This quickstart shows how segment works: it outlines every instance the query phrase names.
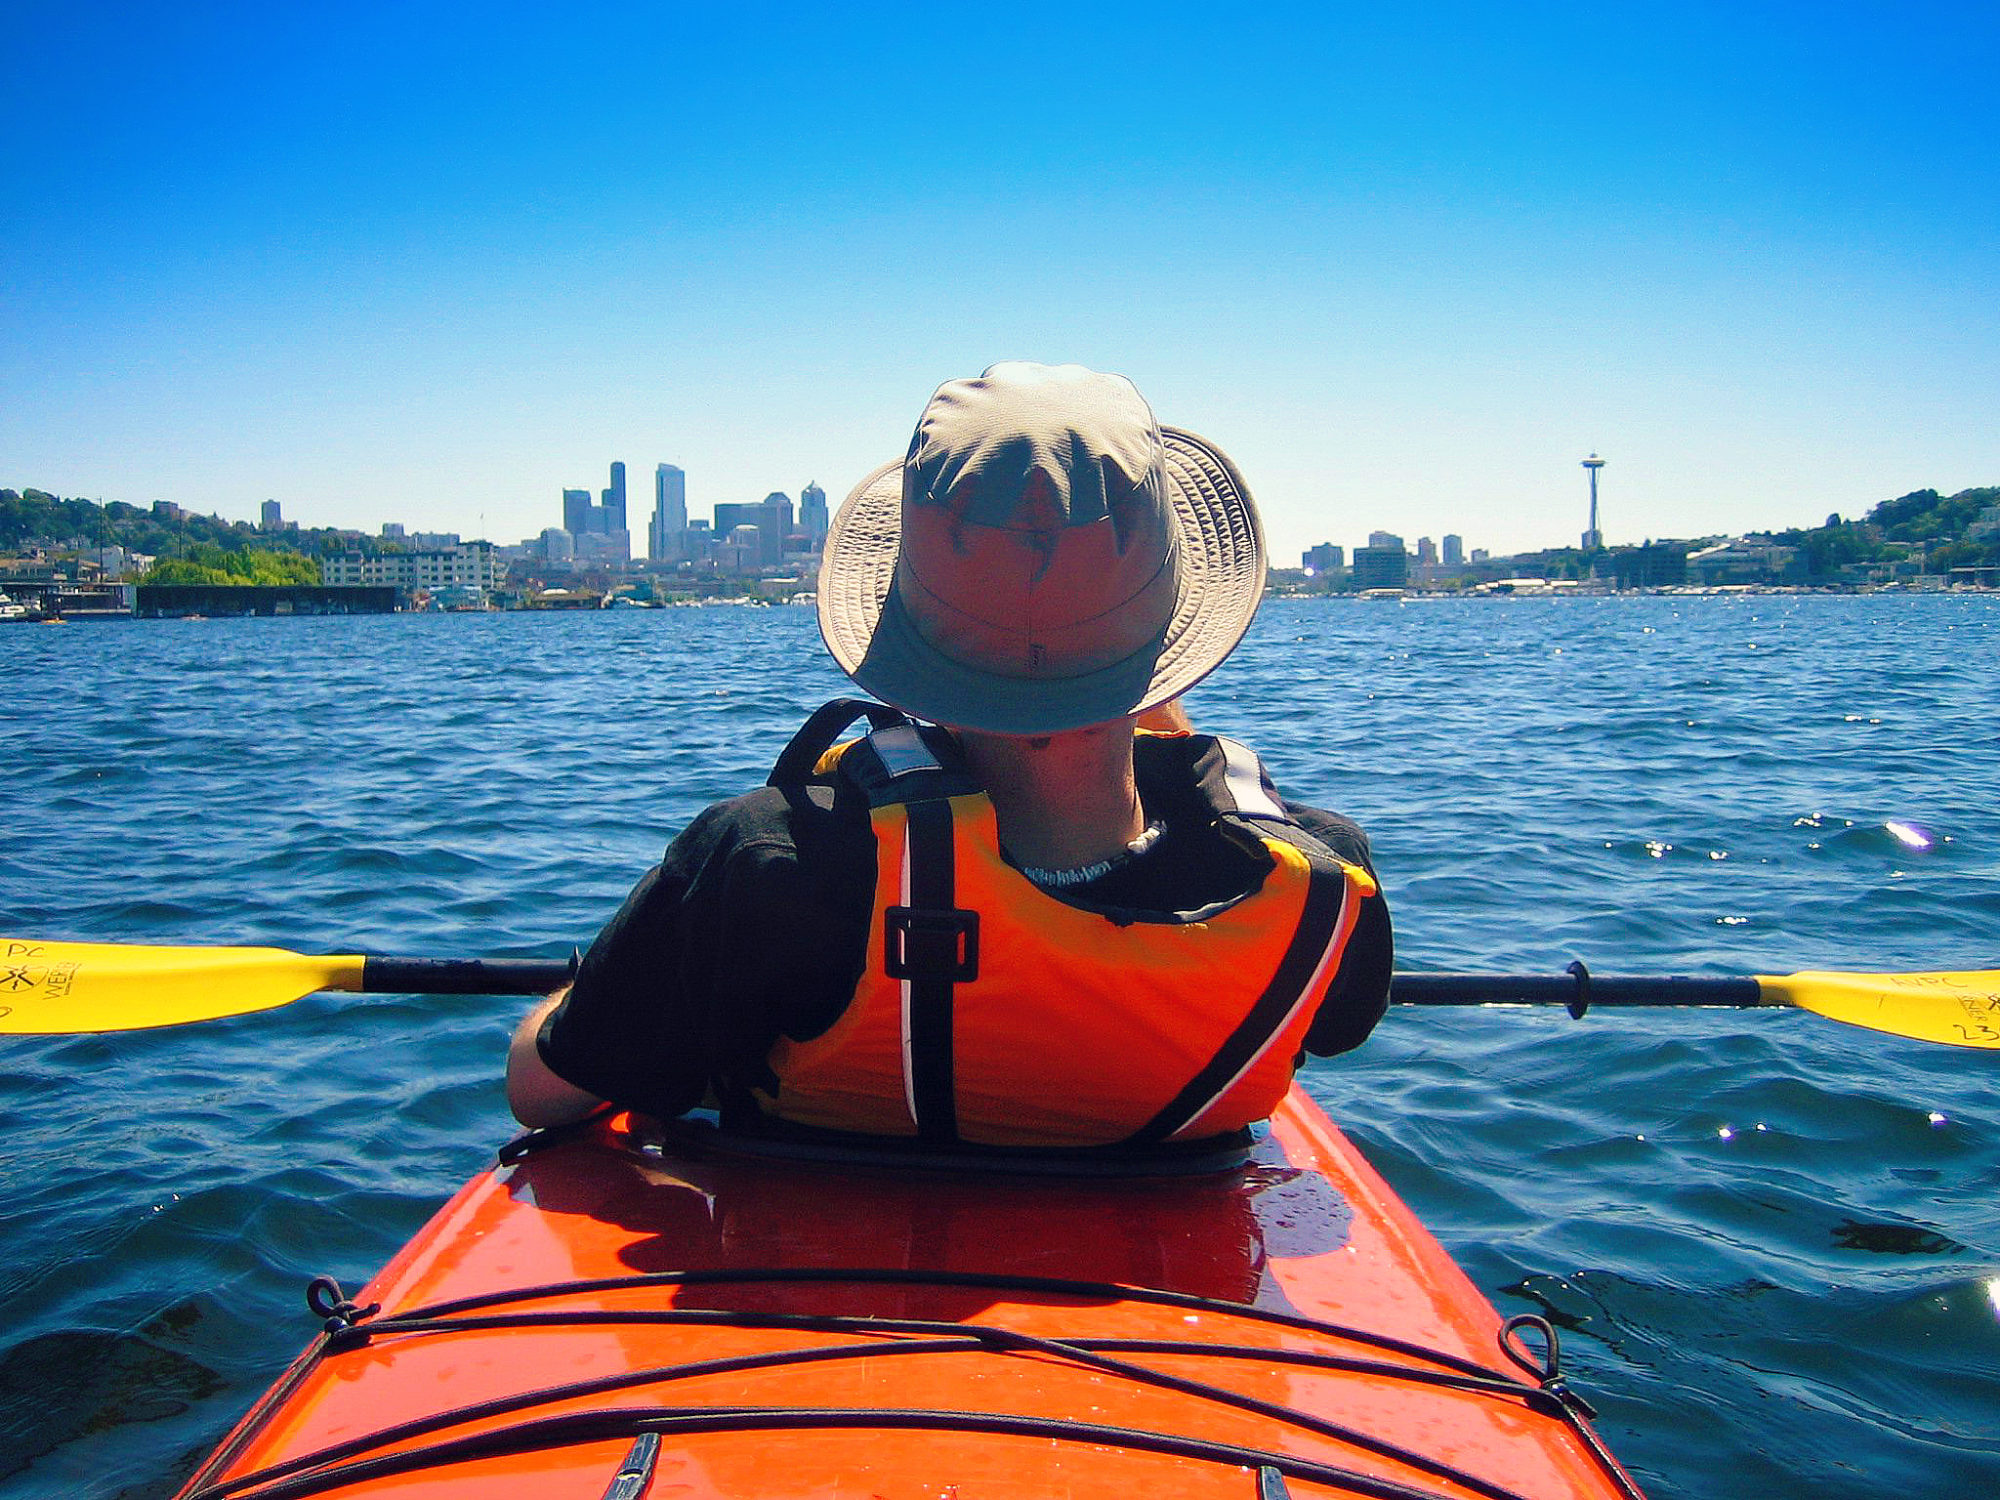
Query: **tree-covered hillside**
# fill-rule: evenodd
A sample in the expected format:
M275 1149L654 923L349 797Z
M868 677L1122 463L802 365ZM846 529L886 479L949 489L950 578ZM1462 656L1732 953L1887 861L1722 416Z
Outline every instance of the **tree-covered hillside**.
M1880 530L1884 541L1911 544L1942 542L1946 545L1929 547L1930 571L1937 572L1956 567L1980 567L2000 565L2000 529L1985 528L1982 535L1973 535L1984 512L2000 503L2000 486L1968 489L1944 498L1934 490L1922 490L1882 504L1869 513L1868 524Z
M21 491L0 488L0 555L39 547L58 554L117 546L129 552L185 563L215 576L155 572L148 577L155 582L316 582L318 556L355 550L372 553L401 551L399 544L350 531L331 529L266 531L247 522L139 506L117 501L103 503L81 498L66 499L30 487Z
M0 488L0 551L17 551L36 544L60 551L121 546L129 551L158 556L183 556L192 547L209 546L236 553L251 549L299 553L312 549L311 534L265 533L246 522L227 522L218 517L188 514L177 517L117 501L102 504L82 498L63 499L31 487L21 492Z
M2000 529L1980 525L1982 515L2000 502L2000 487L1981 487L1946 497L1929 488L1876 505L1861 522L1849 522L1834 513L1822 527L1776 533L1774 541L1798 550L1792 573L1802 580L1834 579L1847 565L1879 563L1921 547L1926 572L1939 575L1957 568L2000 566Z

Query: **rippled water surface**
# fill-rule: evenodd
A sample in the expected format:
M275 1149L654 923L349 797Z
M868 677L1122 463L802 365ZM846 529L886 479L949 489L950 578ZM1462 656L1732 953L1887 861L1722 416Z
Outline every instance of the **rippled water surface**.
M1353 814L1372 833L1406 968L1722 973L2000 967L2000 599L1767 597L1272 604L1235 658L1190 700L1195 719L1255 744L1287 793ZM1788 1012L1401 1009L1357 1055L1312 1065L1308 1083L1504 1311L1547 1312L1612 1445L1658 1498L2000 1494L2000 1054L1928 1046ZM0 628L0 934L170 944L267 942L303 950L558 956L588 938L693 811L760 780L795 722L841 687L805 609L82 624ZM312 1333L298 1294L313 1272L363 1281L510 1132L497 1078L518 1001L317 996L272 1013L146 1033L0 1041L0 1496L162 1497Z

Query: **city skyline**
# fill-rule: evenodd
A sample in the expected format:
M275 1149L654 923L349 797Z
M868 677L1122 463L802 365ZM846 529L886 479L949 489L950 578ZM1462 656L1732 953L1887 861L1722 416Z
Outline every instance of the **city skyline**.
M2000 161L1989 122L1966 109L2000 61L2000 12L1940 4L1776 10L1445 4L1410 12L1281 5L1242 16L1171 4L943 15L919 29L890 14L669 7L362 4L332 12L221 4L157 10L30 1L0 14L0 42L20 67L1 151L22 233L9 237L0 321L0 484L146 504L157 498L254 521L261 501L359 530L386 506L422 529L518 538L543 528L547 498L613 453L668 452L713 495L754 501L773 474L816 474L835 500L903 445L935 385L1004 358L1071 360L1131 375L1159 416L1220 443L1258 496L1274 558L1387 523L1408 534L1473 536L1499 554L1574 542L1585 526L1575 464L1591 450L1615 456L1601 523L1608 543L1804 526L1927 486L1948 493L2000 479ZM1087 106L1040 38L1117 62L1093 76ZM1173 86L1192 56L1203 59L1200 91ZM898 89L847 90L854 77L905 79Z
M594 502L588 488L564 487L560 493L560 524L511 542L502 535L413 530L407 523L383 520L374 528L283 516L281 501L262 500L256 522L158 500L149 507L176 515L203 514L270 533L329 530L358 539L380 539L422 548L450 548L475 542L513 553L525 550L548 557L552 537L559 531L566 540L560 559L582 563L687 561L691 555L662 546L664 536L695 535L717 540L743 524L776 537L808 536L816 546L827 535L828 502L825 490L813 480L803 485L796 508L788 492L772 491L759 502L716 501L708 521L694 516L686 506L686 472L664 461L656 466L656 503L641 547L624 525L623 460L609 465L612 481ZM1512 550L1467 544L1455 531L1408 540L1377 526L1359 543L1323 540L1291 556L1266 548L1269 568L1315 572L1346 569L1348 555L1373 549L1402 551L1419 568L1445 569L1506 559L1578 551L1578 542L1562 541ZM1669 532L1635 541L1594 541L1587 528L1580 539L1582 552L1640 550L1662 543L1742 541L1815 526L1758 528L1682 535ZM669 505L680 523L662 533L659 515ZM1605 461L1593 455L1583 463L1587 469L1603 468ZM55 497L103 504L108 497ZM758 566L757 558L739 559L744 566ZM577 538L588 539L582 547L569 549ZM617 539L607 547L598 543L609 536ZM1847 519L1866 519L1866 510Z
M775 503L784 502L780 535L804 534L817 545L827 534L831 506L825 489L810 479L801 488L795 509L789 492L771 490L759 502L717 501L710 508L712 535L725 536L738 525L759 525L759 511L765 515L761 530L769 531ZM631 559L658 562L681 560L668 538L682 537L703 525L687 505L687 471L663 460L655 468L655 505L649 516L644 548L631 550ZM612 481L598 506L592 506L587 489L562 489L562 529L573 537L620 529L619 521L625 518L625 461L615 460L608 465ZM1419 538L1411 555L1420 566L1457 566L1468 557L1461 534L1445 533L1441 547L1428 535ZM1272 552L1267 558L1270 568L1312 567L1311 555L1330 545L1336 553L1349 550L1344 543L1323 541L1302 551L1302 565ZM1370 532L1366 546L1403 546L1403 539L1378 528ZM261 503L266 530L277 513L279 502L268 500ZM485 537L499 546L531 545L536 539L528 536L512 543ZM403 533L402 523L384 523L380 534ZM1594 481L1589 502L1592 521L1596 518L1597 497ZM1471 553L1483 558L1492 550L1476 546ZM615 520L611 519L613 492L618 496ZM1585 465L1605 463L1593 453ZM1583 540L1588 548L1593 532L1586 530Z

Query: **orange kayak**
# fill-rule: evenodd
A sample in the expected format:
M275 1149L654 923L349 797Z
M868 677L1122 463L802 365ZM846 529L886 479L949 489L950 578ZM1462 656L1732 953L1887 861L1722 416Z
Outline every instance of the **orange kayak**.
M700 1123L655 1124L620 1115L525 1139L466 1187L351 1301L324 1280L309 1295L327 1328L193 1476L181 1500L394 1496L401 1500L663 1500L667 1497L840 1497L844 1500L1039 1500L1066 1496L1435 1497L1535 1500L1638 1496L1561 1380L1547 1324L1502 1319L1333 1125L1297 1090L1248 1150L1144 1169L1002 1160L963 1164L739 1144Z

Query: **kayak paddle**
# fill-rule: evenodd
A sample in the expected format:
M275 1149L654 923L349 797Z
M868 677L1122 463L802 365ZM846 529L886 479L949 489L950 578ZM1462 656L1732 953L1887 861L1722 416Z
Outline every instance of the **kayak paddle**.
M0 1034L88 1033L165 1026L274 1008L316 992L532 995L552 993L570 980L576 960L461 960L302 955L278 948L189 948L0 939ZM1392 1002L1434 1005L1563 1004L1579 1017L1587 1006L1790 1006L1858 1026L1924 1041L2000 1050L2000 970L1923 973L1800 972L1787 976L1595 976L1577 964L1560 975L1397 973L1392 983Z
M1446 1005L1563 1004L1579 1019L1589 1005L1648 1006L1794 1007L1853 1025L1922 1041L2000 1050L2000 970L1912 973L1804 971L1785 976L1742 977L1590 975L1579 962L1560 975L1397 973L1392 980L1391 1002Z
M0 940L0 1034L92 1033L173 1025L275 1008L316 992L499 995L547 994L569 982L573 961L400 959L375 956L310 956L270 947L179 947Z

